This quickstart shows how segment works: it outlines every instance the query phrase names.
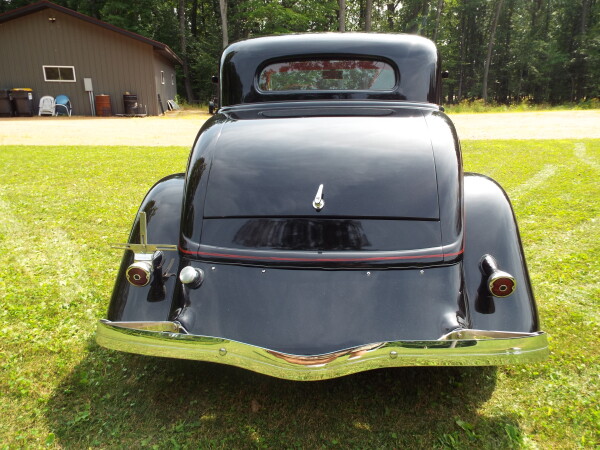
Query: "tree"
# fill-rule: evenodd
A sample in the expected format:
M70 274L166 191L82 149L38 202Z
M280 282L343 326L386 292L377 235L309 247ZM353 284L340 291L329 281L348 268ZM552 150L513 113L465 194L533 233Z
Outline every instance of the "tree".
M222 37L222 46L224 50L229 44L228 31L228 25L227 12L228 4L227 0L219 0L219 5L221 21Z
M483 79L482 97L485 102L487 102L488 96L488 81L489 69L491 61L495 35L498 22L503 3L503 0L497 0L496 10L494 16L490 32L486 59L485 60L485 65Z
M193 92L191 84L187 52L187 42L186 35L187 33L185 15L185 0L179 0L178 8L180 41L181 57L183 64L184 82L187 100L190 102L194 102Z
M438 0L436 11L436 14L435 27L432 39L435 42L437 42L438 32L439 32L441 15L444 3L444 0Z
M444 96L450 102L477 98L508 103L518 101L547 102L556 103L587 100L600 96L600 12L600 0L377 0L215 0L52 0L59 4L169 45L185 62L178 75L178 88L192 100L192 92L204 101L212 96L214 87L209 78L216 72L220 55L229 42L256 36L302 32L345 31L411 32L432 38L438 46L445 69L450 71L451 77L444 82ZM0 0L0 13L38 0Z
M366 0L365 13L365 26L364 28L366 32L368 32L372 31L372 14L373 0Z

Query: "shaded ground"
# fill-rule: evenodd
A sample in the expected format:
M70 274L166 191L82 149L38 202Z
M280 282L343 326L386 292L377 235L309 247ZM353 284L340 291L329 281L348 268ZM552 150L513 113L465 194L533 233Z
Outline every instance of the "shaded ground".
M133 118L63 117L0 118L0 145L130 145L153 146L191 146L201 125L209 118L208 114L188 114L182 115L169 115L162 117ZM476 114L456 114L451 116L457 128L459 137L464 140L508 139L569 139L600 138L600 110L588 111L562 111Z

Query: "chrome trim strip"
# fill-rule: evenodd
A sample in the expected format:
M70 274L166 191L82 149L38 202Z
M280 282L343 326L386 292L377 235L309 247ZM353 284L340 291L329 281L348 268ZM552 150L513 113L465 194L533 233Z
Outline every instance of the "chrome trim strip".
M177 322L115 322L101 320L97 327L96 340L99 345L110 349L146 355L213 362L235 366L278 378L301 381L320 380L343 376L358 372L380 368L410 366L483 366L539 362L549 356L547 336L544 332L524 333L462 329L453 331L437 340L427 341L400 341L375 343L321 355L291 355L227 339L187 334L186 330Z

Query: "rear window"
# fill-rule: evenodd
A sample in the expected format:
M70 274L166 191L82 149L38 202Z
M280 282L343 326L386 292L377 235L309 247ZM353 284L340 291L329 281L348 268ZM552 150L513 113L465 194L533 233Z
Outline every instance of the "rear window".
M261 71L259 78L259 89L263 91L304 91L323 90L327 91L354 90L388 91L393 89L397 82L396 73L391 65L383 61L355 59L316 59L281 62L270 64Z

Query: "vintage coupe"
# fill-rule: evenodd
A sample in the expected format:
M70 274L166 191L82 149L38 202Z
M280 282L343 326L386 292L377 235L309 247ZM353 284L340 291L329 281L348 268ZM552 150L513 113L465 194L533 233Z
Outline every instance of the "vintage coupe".
M434 43L417 36L360 34L316 34L258 38L233 44L223 53L220 72L220 111L206 122L196 138L185 174L175 174L158 181L147 194L135 220L117 278L108 313L98 326L97 341L101 346L133 353L216 362L292 380L318 380L383 367L425 365L493 365L539 361L547 356L547 335L541 330L515 218L508 197L497 183L485 176L463 172L459 142L453 125L440 106L442 71Z

